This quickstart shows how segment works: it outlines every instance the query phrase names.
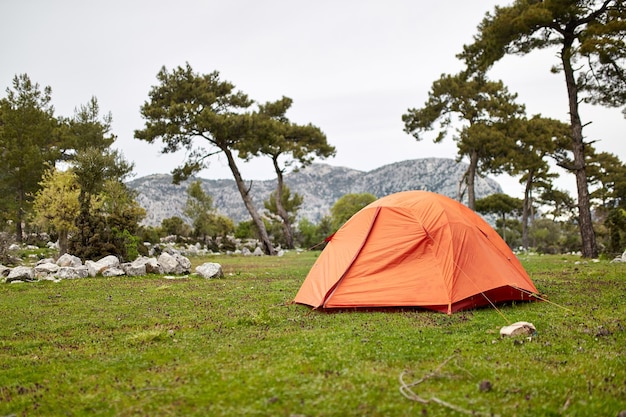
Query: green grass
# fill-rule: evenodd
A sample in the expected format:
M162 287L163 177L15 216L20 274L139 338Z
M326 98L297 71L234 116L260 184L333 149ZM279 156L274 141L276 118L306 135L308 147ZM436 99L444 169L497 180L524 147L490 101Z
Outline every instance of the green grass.
M545 302L500 307L501 314L489 308L448 315L415 310L321 312L290 303L318 253L312 252L279 257L216 257L193 260L194 265L207 261L222 263L226 278L215 280L196 278L169 280L157 276L103 278L0 285L0 415L203 416L439 416L464 415L432 402L424 404L405 398L400 392L400 373L408 384L429 374L449 359L445 365L413 389L423 400L435 397L462 409L505 416L615 416L626 407L626 265L605 262L575 264L575 257L549 256L521 257L524 265L541 292L557 305ZM505 324L509 321L531 321L539 332L533 339L500 339L498 331ZM484 392L477 388L483 379L492 382L492 390Z

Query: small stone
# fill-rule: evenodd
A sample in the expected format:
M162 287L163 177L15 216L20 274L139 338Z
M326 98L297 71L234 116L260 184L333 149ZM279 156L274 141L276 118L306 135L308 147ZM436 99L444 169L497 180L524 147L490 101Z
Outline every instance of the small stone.
M479 383L479 391L482 392L488 392L492 390L492 383L488 380L484 380Z
M521 335L532 335L536 334L536 330L535 326L531 323L527 322L517 322L507 326L505 326L500 329L500 335L503 337L507 336L510 337Z

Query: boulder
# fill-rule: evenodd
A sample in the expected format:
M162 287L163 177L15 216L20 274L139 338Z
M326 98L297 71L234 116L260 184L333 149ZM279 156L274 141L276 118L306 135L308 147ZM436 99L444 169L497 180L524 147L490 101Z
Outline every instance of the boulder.
M188 273L191 268L191 263L188 258L185 258L184 256L177 254L172 255L164 251L158 258L158 262L161 266L164 274L181 274Z
M212 263L208 262L210 263L205 263L199 266L195 269L198 274L204 278L210 279L211 278L220 278L224 276L221 265L218 263Z
M53 277L60 268L56 263L52 262L48 262L46 263L39 263L34 267L35 277L39 278Z
M189 273L191 270L191 261L186 257L179 254L175 254L174 256L183 270L182 274L183 273Z
M136 260L129 263L123 263L121 266L122 269L127 276L142 276L146 274L146 267L145 263L139 262Z
M93 261L86 261L85 264L88 268L90 277L94 277L98 275L102 275L107 269L120 267L120 262L118 258L113 255L109 255L95 262Z
M263 256L264 254L261 248L260 247L256 247L253 253L251 253L255 256Z
M81 259L75 256L66 253L57 259L57 265L61 267L78 267L83 265Z
M55 276L60 279L74 279L85 278L89 276L89 272L87 266L82 265L78 267L60 267L58 271L56 272Z
M23 266L19 266L12 269L6 278L6 282L9 283L14 281L18 281L27 282L36 281L34 269L35 268Z
M151 274L158 274L160 275L164 273L163 268L155 257L151 257L149 258L143 258L145 267L146 269L146 273Z

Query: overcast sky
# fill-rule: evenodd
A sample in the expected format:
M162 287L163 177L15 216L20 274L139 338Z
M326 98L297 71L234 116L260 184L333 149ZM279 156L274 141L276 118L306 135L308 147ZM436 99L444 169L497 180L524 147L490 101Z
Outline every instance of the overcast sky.
M472 38L484 14L496 5L506 6L508 1L476 0L448 0L433 2L409 0L315 0L221 0L122 0L96 1L74 0L2 0L0 34L0 94L3 98L15 75L25 73L41 86L50 86L57 116L72 116L75 108L95 96L104 112L112 112L116 145L134 165L136 176L168 172L184 161L184 154L160 155L160 147L133 139L133 131L145 127L139 112L162 65L170 69L189 63L196 73L217 72L257 102L275 101L285 95L294 101L287 115L293 122L318 125L337 150L337 156L325 163L367 171L397 161L428 157L456 158L456 144L450 139L436 145L429 139L418 142L403 131L402 115L410 108L423 106L432 83L443 73L453 74L463 68L455 56ZM489 78L503 81L511 91L519 94L518 102L525 104L529 116L536 114L568 121L565 85L562 74L550 74L550 67L558 63L554 51L543 51L521 58L507 58L496 65ZM592 123L583 131L599 150L611 152L626 161L626 122L619 110L582 106L582 123ZM259 159L239 166L247 179L266 179L274 177L270 159ZM207 178L232 178L223 158L215 158L200 176ZM497 177L505 191L521 198L521 188L514 179ZM574 191L573 176L567 174L557 185Z

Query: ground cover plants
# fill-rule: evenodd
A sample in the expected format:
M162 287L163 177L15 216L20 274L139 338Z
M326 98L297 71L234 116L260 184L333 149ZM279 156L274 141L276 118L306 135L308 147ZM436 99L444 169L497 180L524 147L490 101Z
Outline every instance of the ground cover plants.
M523 416L617 416L626 406L626 265L606 261L585 263L572 256L520 256L537 287L551 301L481 309L448 315L410 309L324 313L290 303L319 252L289 253L282 257L217 256L193 260L194 264L211 261L223 264L224 279L185 278L173 280L158 276L101 278L0 285L0 415L205 416L450 416L473 412L479 415ZM498 331L503 325L520 320L532 322L538 331L534 337L500 338ZM401 394L400 376L406 385L423 381L410 387L425 403ZM430 399L434 398L458 408L454 409Z

